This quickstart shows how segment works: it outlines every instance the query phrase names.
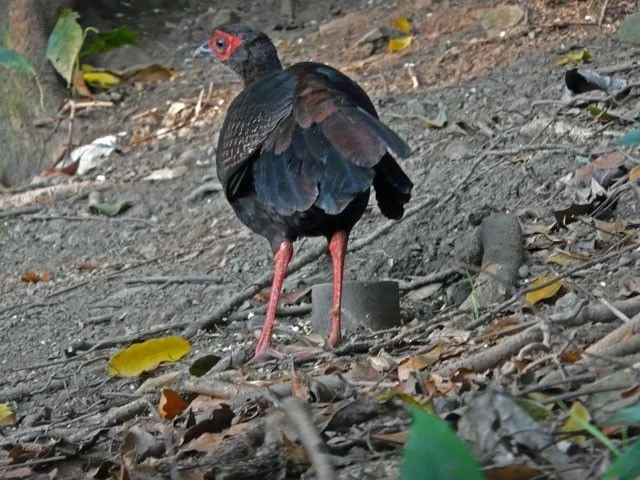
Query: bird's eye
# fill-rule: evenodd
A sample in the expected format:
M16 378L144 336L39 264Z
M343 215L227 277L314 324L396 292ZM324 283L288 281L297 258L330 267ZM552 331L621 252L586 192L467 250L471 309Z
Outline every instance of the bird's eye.
M220 50L224 50L224 49L226 46L226 42L224 39L218 38L220 39L217 39L215 44L217 49Z

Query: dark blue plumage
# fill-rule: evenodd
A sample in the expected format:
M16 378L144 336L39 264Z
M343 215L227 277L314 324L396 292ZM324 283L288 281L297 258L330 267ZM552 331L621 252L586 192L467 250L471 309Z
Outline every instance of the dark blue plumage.
M220 135L216 159L217 174L224 187L226 196L240 220L252 230L268 239L275 254L276 272L266 322L256 353L259 357L270 349L271 327L284 273L292 254L292 242L303 236L327 236L334 264L334 310L330 343L333 347L340 339L340 299L343 263L349 233L366 208L372 185L376 192L376 200L383 214L390 218L401 219L413 185L391 154L404 158L410 155L410 148L397 134L380 122L371 100L357 84L334 68L319 63L305 62L283 69L273 45L266 35L241 24L217 28L208 43L202 47L233 68L244 80L245 88L230 104Z

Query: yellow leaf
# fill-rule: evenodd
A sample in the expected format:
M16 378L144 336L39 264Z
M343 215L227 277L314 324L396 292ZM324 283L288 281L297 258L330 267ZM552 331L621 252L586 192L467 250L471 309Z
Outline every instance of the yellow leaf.
M160 363L167 362L174 362L182 358L190 351L191 347L190 343L184 338L176 336L169 336L148 340L141 343L134 344L129 347L118 352L111 357L108 363L108 371L111 376L135 377L146 371L150 371L157 367Z
M628 175L628 180L631 182L636 182L640 181L640 165L635 165L637 166L632 167L629 172Z
M559 265L563 266L569 263L583 262L588 260L588 257L579 253L575 252L568 252L560 249L556 249L547 259L546 263L555 263Z
M15 425L15 414L11 408L5 403L0 403L0 426L10 426Z
M406 34L411 33L412 27L411 20L405 17L397 17L391 20L391 25L402 32Z
M583 49L579 51L570 52L558 58L554 66L561 66L566 65L572 63L576 63L587 62L591 60L591 55L587 49Z
M412 35L400 38L395 38L389 39L388 44L388 49L391 53L400 51L408 48L411 44L414 38Z
M565 423L561 426L560 431L565 433L569 433L584 430L583 423L589 423L591 419L591 415L584 405L580 401L575 401L569 410L570 416ZM572 443L583 443L586 439L584 435L575 435L567 438L568 441Z
M546 276L540 277L531 282L530 288L534 289L525 295L525 302L530 305L533 305L543 300L553 298L563 286L563 279L559 278L553 282L555 276Z
M109 88L120 83L120 77L110 72L104 71L94 71L90 72L84 72L83 75L85 82L92 84L96 84L103 88Z

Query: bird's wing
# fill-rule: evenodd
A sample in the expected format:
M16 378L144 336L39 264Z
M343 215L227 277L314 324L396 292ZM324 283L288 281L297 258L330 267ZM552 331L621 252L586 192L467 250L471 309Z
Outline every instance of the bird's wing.
M257 88L247 88L238 95L230 105L221 130L217 147L216 160L217 174L222 184L229 190L240 183L239 178L250 164L253 156L261 147L266 138L271 134L281 120L289 115L292 110L296 84L296 79L287 70L281 70L273 73L261 81Z
M355 82L331 67L314 63L295 64L289 71L297 81L291 108L267 137L253 166L255 186L258 198L281 214L291 214L297 211L303 211L315 204L329 214L338 214L360 193L371 187L375 173L374 168L389 150L401 157L407 157L410 153L409 146L391 130L378 120L375 109L367 95Z

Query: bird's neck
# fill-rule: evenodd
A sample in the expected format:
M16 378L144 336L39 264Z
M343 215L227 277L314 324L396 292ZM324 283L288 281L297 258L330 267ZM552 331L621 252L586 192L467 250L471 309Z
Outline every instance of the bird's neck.
M262 46L258 51L251 52L251 54L249 61L245 62L242 76L245 86L249 85L261 79L270 74L283 68L277 54L275 47L271 44Z

